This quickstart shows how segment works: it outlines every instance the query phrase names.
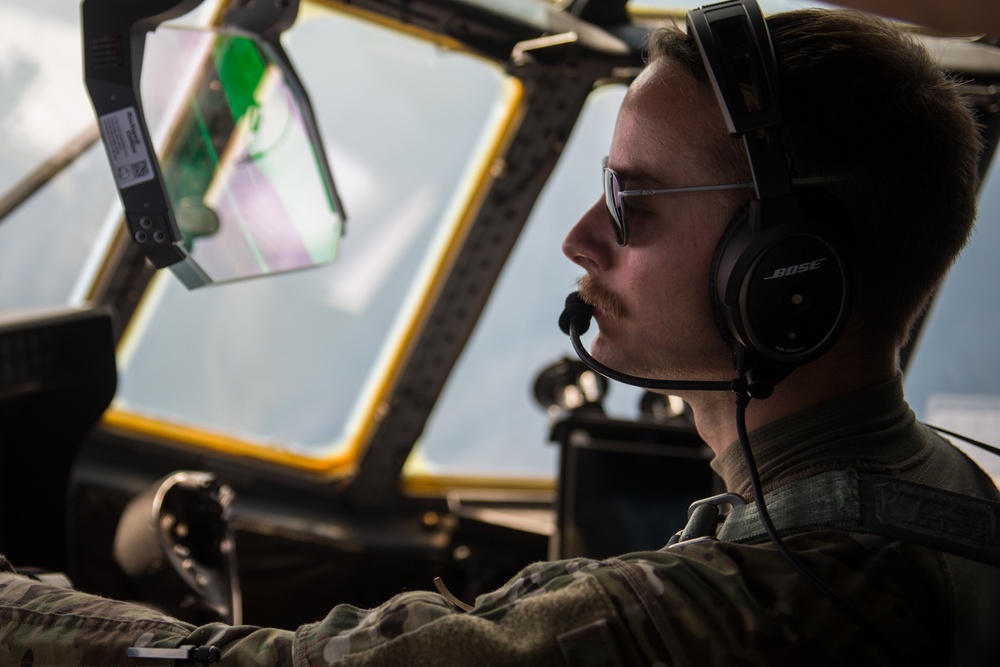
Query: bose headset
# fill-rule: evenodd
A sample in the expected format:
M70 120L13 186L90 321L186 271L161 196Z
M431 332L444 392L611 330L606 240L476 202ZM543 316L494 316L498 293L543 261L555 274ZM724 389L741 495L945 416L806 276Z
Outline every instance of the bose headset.
M743 139L755 189L755 198L733 219L716 249L710 276L711 302L717 325L737 353L737 372L746 379L751 396L759 399L769 395L774 383L784 378L794 367L816 359L834 343L847 322L850 311L851 283L847 264L831 237L831 230L807 215L807 209L793 190L788 158L781 140L782 118L777 67L770 35L759 6L753 0L738 0L705 6L688 13L688 30L698 47L730 134Z

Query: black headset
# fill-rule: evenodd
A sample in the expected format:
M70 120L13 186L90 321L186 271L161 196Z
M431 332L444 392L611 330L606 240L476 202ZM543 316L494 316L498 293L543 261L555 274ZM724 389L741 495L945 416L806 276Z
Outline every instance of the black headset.
M743 138L756 195L732 220L716 248L710 275L710 298L717 325L736 353L737 372L752 385L772 386L798 366L813 360L830 348L843 330L850 313L851 285L849 266L829 223L821 221L799 193L794 192L787 155L780 139L782 120L777 66L771 38L760 9L754 0L732 0L702 7L688 12L688 32L696 42L731 136ZM829 210L822 217L829 221Z

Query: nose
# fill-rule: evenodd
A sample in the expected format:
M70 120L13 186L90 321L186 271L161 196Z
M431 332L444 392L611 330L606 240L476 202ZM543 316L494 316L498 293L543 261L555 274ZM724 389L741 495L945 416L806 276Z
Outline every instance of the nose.
M565 256L589 272L606 268L611 258L609 242L613 242L612 234L608 224L608 213L603 197L597 201L580 219L569 232L563 242L562 249Z

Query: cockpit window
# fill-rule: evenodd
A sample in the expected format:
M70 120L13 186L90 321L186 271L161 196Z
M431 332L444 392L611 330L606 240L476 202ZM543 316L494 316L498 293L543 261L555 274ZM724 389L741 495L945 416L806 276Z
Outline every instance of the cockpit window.
M519 86L490 63L393 30L313 5L303 5L297 24L285 34L284 44L310 94L349 221L338 262L332 266L189 292L168 272L158 273L121 347L122 383L108 421L142 427L144 420L175 425L174 436L200 444L314 469L330 470L349 460L386 389L387 375L399 361L415 312L419 310L480 176L519 98Z
M99 143L94 113L83 85L79 3L60 0L40 0L30 3L0 0L0 155L0 270L0 310L81 304L122 214L103 148ZM195 24L205 24L216 2L206 2L185 19ZM69 162L61 171L55 166Z
M82 301L77 286L88 257L115 200L115 189L107 174L106 160L98 143L93 115L82 84L78 4L53 0L29 3L0 0L0 139L0 200L10 202L28 177L60 154L84 152L80 159L0 219L0 309L63 305Z
M582 271L561 253L561 243L568 231L601 194L600 159L607 153L617 112L625 92L624 85L606 85L591 93L557 166L535 206L467 346L459 360L403 473L411 481L428 476L457 476L467 479L479 476L523 476L553 479L559 447L549 441L550 417L533 396L534 379L545 368L563 358L576 358L568 338L556 326L566 295L575 289L575 281ZM617 384L609 388L604 407L610 415L631 419L638 417L641 390Z
M1000 167L995 160L982 186L977 225L971 240L936 296L907 367L905 388L909 402L921 420L996 446L1000 445L1000 358L997 354L997 336L1000 331L1000 309L997 305L996 285L1000 283L1000 268L995 259L1000 244ZM956 445L963 449L1000 483L1000 458L956 440Z

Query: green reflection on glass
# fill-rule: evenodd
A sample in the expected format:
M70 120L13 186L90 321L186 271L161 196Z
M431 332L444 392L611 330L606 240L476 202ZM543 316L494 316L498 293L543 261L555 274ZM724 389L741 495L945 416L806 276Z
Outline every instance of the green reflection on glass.
M188 73L187 80L180 80L183 102L173 117L166 150L158 155L175 218L182 237L181 245L210 282L221 282L324 264L335 259L344 219L319 161L324 159L311 138L306 113L268 45L249 36L186 29L160 28L147 45L147 64L143 74L144 100L146 88L164 83L157 73L168 67ZM190 272L181 277L190 286ZM170 114L164 113L164 121L171 123Z

